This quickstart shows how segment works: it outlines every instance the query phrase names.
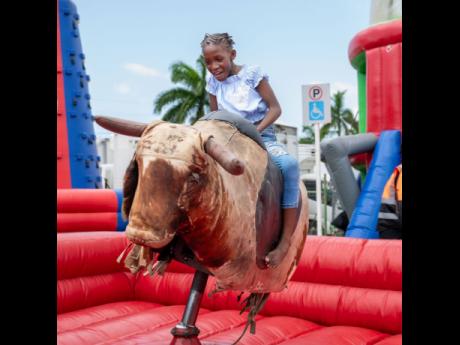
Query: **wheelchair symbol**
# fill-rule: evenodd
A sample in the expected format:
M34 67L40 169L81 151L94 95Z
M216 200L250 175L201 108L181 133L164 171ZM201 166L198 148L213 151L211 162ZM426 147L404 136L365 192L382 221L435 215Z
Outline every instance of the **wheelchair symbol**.
M315 101L313 102L309 102L309 120L312 121L324 120L325 116L324 115L324 102L322 101Z

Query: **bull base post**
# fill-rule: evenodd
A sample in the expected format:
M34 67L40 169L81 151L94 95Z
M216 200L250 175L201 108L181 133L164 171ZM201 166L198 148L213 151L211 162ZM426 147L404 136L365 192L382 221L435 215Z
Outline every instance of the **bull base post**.
M195 273L191 289L181 322L176 325L171 331L171 332L174 337L169 345L199 345L201 344L198 338L199 330L195 325L202 298L208 278L208 274L197 270Z
M202 345L196 336L187 338L188 337L177 337L175 336L170 344L173 345Z

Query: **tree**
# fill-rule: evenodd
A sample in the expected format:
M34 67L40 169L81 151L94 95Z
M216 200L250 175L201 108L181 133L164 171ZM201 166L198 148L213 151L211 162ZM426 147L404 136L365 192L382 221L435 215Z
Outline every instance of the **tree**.
M345 135L357 134L359 131L359 124L357 118L356 120L358 114L354 115L350 109L344 107L344 101L343 101L346 91L338 91L332 95L331 103L331 122L322 126L320 130L320 141L326 137L331 137ZM313 126L304 126L303 131L306 136L299 140L299 143L311 144L314 143L314 131Z
M350 109L344 107L344 101L343 101L346 90L344 91L338 91L332 96L331 115L331 122L323 126L324 131L328 134L332 134L335 129L337 136L345 135L358 134L358 122Z
M174 63L170 66L171 76L171 81L176 84L179 83L183 84L183 87L177 87L163 92L158 95L154 101L154 113L161 113L164 107L169 106L169 108L164 114L162 118L163 120L176 123L184 123L188 118L192 124L209 111L209 102L205 88L206 84L206 68L204 59L201 55L197 60L197 68L196 70L181 61Z
M314 130L312 126L304 126L303 129L304 137L300 138L299 143L302 144L314 144L315 136Z

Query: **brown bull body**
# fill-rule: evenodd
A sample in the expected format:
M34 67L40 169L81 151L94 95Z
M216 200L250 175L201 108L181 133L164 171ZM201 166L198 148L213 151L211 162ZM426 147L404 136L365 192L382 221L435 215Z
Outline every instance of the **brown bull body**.
M273 248L273 238L278 239L281 217L279 202L281 194L281 174L269 159L267 151L228 122L217 120L201 120L190 126L158 121L152 123L145 128L139 141L134 158L127 170L124 189L124 212L129 214L129 223L126 229L126 235L134 243L147 247L159 249L168 245L178 235L192 251L198 263L216 277L216 291L229 289L257 293L276 292L282 290L292 275L300 258L307 232L308 220L308 201L305 187L299 182L300 196L297 225L291 238L291 246L281 263L275 268L261 269L255 259L261 260L266 253ZM231 152L244 164L244 172L238 175L231 174L206 153L206 143L211 138Z

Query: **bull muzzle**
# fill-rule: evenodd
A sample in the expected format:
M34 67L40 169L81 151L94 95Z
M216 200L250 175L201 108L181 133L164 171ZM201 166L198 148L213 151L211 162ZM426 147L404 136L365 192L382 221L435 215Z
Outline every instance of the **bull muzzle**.
M125 233L128 239L133 243L149 247L156 249L160 249L164 247L170 243L174 237L176 233L170 233L166 230L162 231L146 230L141 230L134 227L129 224L126 228Z

